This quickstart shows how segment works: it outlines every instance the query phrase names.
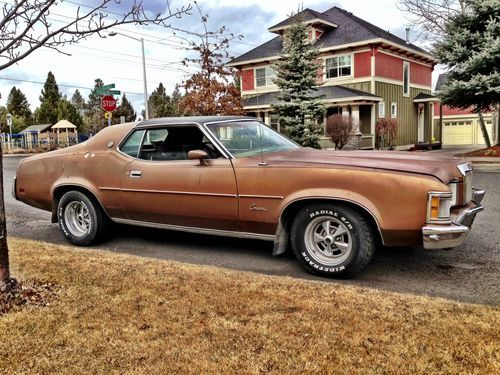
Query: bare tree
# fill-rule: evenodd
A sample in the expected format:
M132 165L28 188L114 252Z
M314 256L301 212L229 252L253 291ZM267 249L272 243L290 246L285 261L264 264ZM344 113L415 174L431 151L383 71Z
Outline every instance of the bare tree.
M237 71L225 64L230 60L228 48L231 41L242 39L241 35L230 33L224 25L214 31L208 29L208 15L204 14L198 4L194 2L196 9L199 14L203 28L202 32L178 30L188 37L179 36L187 45L186 49L193 52L199 56L185 58L183 62L185 66L193 66L199 70L186 79L183 85L187 94L180 100L180 106L183 113L190 115L240 115L244 113L241 102L240 90L235 83Z
M327 118L326 127L326 135L330 137L331 140L334 144L336 149L340 150L349 143L353 136L354 135L352 131L354 125L352 117L348 116L344 116L341 114L336 115L332 115Z
M429 40L433 42L440 40L445 33L446 27L446 23L453 17L459 14L465 14L468 10L468 0L398 0L397 5L399 9L407 13L407 19L412 26L415 26L420 33L419 38L425 40Z
M170 27L167 23L169 19L178 18L190 11L192 7L190 3L179 8L171 9L169 2L165 0L166 11L164 14L158 13L151 15L144 7L142 1L132 0L126 11L114 18L109 17L108 6L115 4L121 4L121 0L101 0L97 2L88 2L93 6L83 5L75 7L75 15L56 27L50 16L60 3L77 4L71 1L58 0L15 0L10 3L5 3L1 9L3 17L0 21L0 71L20 61L42 47L52 49L64 54L69 54L60 49L65 45L77 43L81 40L94 35L105 37L103 32L117 26L126 24L155 25ZM3 173L0 162L0 291L8 290L14 282L10 277L5 211L3 193ZM2 151L0 146L0 161L2 157Z
M128 10L114 19L109 17L107 9L111 4L120 4L121 0L102 0L96 3L89 2L92 6L78 6L75 11L74 17L68 18L68 22L56 27L51 15L59 3L76 4L71 1L43 0L14 0L13 3L5 3L2 8L3 18L0 22L0 56L3 60L0 64L0 71L20 61L41 47L52 49L64 54L68 54L60 49L67 44L73 44L92 35L98 34L101 38L106 36L103 32L119 25L130 24L153 24L168 27L167 21L172 18L178 18L192 9L190 4L174 9L170 7L169 1L165 0L166 10L165 14L158 13L151 15L144 7L142 1L133 0Z

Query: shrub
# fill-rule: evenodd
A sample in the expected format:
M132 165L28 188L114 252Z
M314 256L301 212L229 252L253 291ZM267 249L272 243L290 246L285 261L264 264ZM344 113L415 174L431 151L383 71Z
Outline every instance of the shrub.
M334 144L336 149L342 149L350 141L353 136L352 132L353 126L353 119L349 116L344 116L340 115L332 115L327 118L326 129L326 133Z
M397 134L398 127L398 123L396 119L390 119L382 118L377 121L376 126L376 133L378 140L378 149L394 149L394 142L396 138Z

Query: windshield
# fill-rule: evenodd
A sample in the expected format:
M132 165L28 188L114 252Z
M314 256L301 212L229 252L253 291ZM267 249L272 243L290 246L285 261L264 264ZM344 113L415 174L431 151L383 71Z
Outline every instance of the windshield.
M207 125L212 134L218 139L233 156L237 158L253 156L262 153L281 151L299 148L299 146L293 142L261 123L256 121L236 121L234 122L216 123Z

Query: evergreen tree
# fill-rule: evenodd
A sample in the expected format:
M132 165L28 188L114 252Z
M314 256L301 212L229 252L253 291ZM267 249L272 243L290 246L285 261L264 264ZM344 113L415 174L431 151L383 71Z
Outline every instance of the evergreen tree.
M71 103L76 109L80 115L80 116L84 116L85 111L87 105L85 100L81 94L78 89L76 89L71 99Z
M441 63L449 66L448 81L441 91L440 96L443 103L455 108L465 109L473 107L479 118L480 125L487 147L492 146L484 123L482 112L490 110L499 105L500 101L500 2L491 0L468 1L470 11L464 14L460 14L455 17L447 24L445 37L436 46L436 54Z
M24 119L24 122L28 125L31 123L32 115L29 104L26 97L19 88L18 89L14 86L11 90L7 99L7 109L9 113L13 115Z
M166 94L165 86L160 82L159 86L154 90L148 100L149 114L151 118L170 117L174 115L172 99Z
M104 112L100 106L100 102L101 96L96 93L96 90L100 87L104 85L103 81L98 77L95 81L94 89L90 93L88 99L87 104L85 108L83 122L83 131L95 134L104 127Z
M180 110L180 104L183 97L183 96L180 91L180 87L179 84L176 84L173 91L171 96L172 102L173 112L173 116L181 116L182 114Z
M113 116L112 123L115 124L120 123L120 118L121 116L125 116L125 122L132 122L136 120L137 114L134 110L133 106L127 98L125 94L123 94L120 104L117 108L113 114Z
M308 27L302 21L299 13L295 21L285 32L283 38L283 48L280 60L273 66L276 76L274 83L282 90L278 96L279 102L273 106L279 122L291 139L306 147L320 148L319 139L321 132L321 127L316 124L316 120L324 111L324 107L320 102L318 96L314 96L318 70L320 66L317 62L318 52L307 40Z
M61 101L62 96L57 85L55 77L52 72L49 71L47 78L45 82L44 87L41 92L41 96L39 97L41 104L37 111L37 122L41 124L45 123L50 124L56 124L58 116L57 109L60 99Z
M58 121L63 119L68 121L77 126L78 131L82 131L81 130L83 123L82 118L76 107L65 97L60 100L57 109L58 117Z

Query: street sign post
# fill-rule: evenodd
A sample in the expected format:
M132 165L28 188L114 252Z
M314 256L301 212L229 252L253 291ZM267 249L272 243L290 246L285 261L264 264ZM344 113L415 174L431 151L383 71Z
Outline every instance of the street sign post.
M7 121L7 125L9 126L10 139L9 140L9 147L12 151L12 114L8 113L6 116Z

